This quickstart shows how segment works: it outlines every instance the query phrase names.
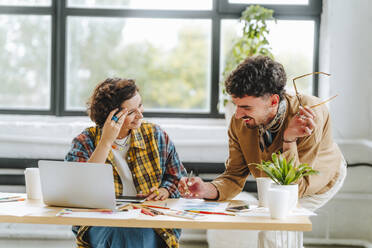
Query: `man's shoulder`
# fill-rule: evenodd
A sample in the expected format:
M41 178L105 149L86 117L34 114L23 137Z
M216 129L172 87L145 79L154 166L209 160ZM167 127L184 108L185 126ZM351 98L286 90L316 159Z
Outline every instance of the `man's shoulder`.
M315 96L309 95L302 95L301 93L300 97L303 105L307 106L311 106L321 102L321 99ZM296 108L298 108L299 104L297 97L294 95L286 93L285 96L285 97L289 103L290 106Z
M311 106L317 104L321 102L321 99L319 97L308 95L302 95L303 103L306 106Z
M290 114L293 114L297 112L299 107L299 103L297 97L294 95L289 94L285 94L285 98L286 98L289 105L288 107L289 109ZM312 106L322 102L322 101L319 97L308 95L300 95L302 103L305 106ZM313 109L316 112L328 112L326 105L323 105Z
M322 125L321 123L325 121L328 118L329 114L328 108L325 103L322 105L312 109L315 113L317 117L315 120L316 123ZM293 95L290 95L286 94L286 98L287 98L289 104L287 113L287 117L290 117L296 114L299 109L299 103L297 97ZM313 106L323 101L318 97L309 95L308 95L301 95L301 100L303 105L306 106Z

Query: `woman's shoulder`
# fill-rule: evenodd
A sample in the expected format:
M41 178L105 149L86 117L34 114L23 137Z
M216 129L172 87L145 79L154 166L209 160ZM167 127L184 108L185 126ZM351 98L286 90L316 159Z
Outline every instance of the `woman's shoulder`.
M152 130L152 132L157 132L162 131L161 127L157 124L146 121L143 121L140 128L143 130Z
M145 121L143 121L140 128L142 134L152 135L155 137L160 138L158 137L163 137L167 136L166 132L160 127L160 125L153 123Z
M89 140L93 140L96 135L97 135L98 129L96 126L91 126L93 127L88 127L86 128L79 134L75 137L75 140L82 142L86 141L85 142Z

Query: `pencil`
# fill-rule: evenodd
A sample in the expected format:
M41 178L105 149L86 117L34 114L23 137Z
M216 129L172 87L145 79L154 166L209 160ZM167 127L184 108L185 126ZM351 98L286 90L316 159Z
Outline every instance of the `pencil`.
M170 209L166 207L165 207L150 205L142 204L141 206L153 208L166 209Z
M163 215L164 213L160 211L147 207L143 207L143 209L145 209L151 212L152 214L157 215Z
M310 106L310 108L314 108L322 105L332 100L338 96L338 94L335 95L317 104Z
M154 191L157 196L159 196L159 190L157 189Z
M68 214L72 212L93 212L108 213L112 213L114 212L110 209L70 209L67 208L63 209L56 214L56 216L60 216L66 214Z
M8 197L1 197L0 200L4 200L15 199L21 198L21 196L10 196Z
M109 209L71 209L65 208L67 209L62 209L65 210L67 212L108 212L106 213L110 212L113 212L113 210Z
M10 199L0 200L0 203L13 202L21 201L25 201L25 198L22 198L18 199Z
M154 213L154 212L147 208L133 205L133 209L140 209L142 214L153 216L158 215Z
M203 211L190 210L186 210L186 211L194 213L207 214L211 214L224 215L233 216L237 216L234 214L221 212L217 212Z

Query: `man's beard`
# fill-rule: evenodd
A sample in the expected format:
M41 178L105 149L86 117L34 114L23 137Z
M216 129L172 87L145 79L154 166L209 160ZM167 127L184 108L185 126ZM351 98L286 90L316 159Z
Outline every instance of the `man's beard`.
M257 125L253 124L253 125L246 123L245 122L246 127L248 127L250 129L254 129L258 127Z
M268 116L265 121L257 123L256 124L256 119L253 118L249 116L245 116L241 118L244 120L249 119L254 120L254 124L250 124L246 122L245 123L246 127L250 128L248 129L253 129L257 128L261 125L265 126L266 125L269 123L270 123L271 120Z
M253 129L257 128L258 126L259 125L254 124L250 124L246 122L245 123L245 124L248 128ZM255 119L249 116L245 116L241 118L245 121L246 119L250 119L250 121L253 120L255 124L255 122Z

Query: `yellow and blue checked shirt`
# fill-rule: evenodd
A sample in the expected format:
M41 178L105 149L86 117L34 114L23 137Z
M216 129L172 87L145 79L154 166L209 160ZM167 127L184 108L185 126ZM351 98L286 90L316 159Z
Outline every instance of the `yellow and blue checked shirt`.
M171 199L180 197L177 185L181 177L186 176L186 171L180 160L173 144L168 135L157 125L145 122L143 122L140 128L131 131L131 144L126 159L129 167L133 175L133 179L137 192L148 193L152 187L164 187L169 191ZM72 146L65 158L66 161L87 162L101 139L102 130L97 127L91 127L86 129L72 141ZM155 228L155 231L166 243L171 248L179 247L179 238L182 230L176 229ZM113 165L114 182L116 195L121 195L123 191L123 186L119 175L117 171L112 152L110 150L106 163ZM86 248L90 247L89 243L84 236L90 226L72 227L77 231L76 240L79 248Z

